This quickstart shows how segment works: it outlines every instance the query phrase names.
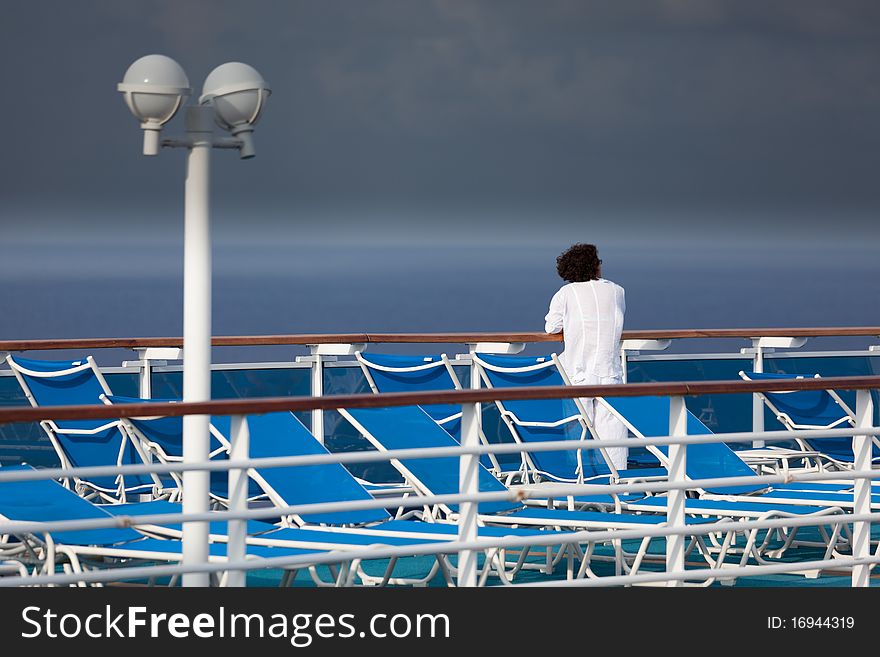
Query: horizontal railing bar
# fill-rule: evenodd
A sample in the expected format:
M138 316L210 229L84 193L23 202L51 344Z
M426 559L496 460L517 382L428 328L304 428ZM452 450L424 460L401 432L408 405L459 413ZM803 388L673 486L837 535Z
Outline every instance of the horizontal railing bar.
M247 362L211 363L211 372L265 370L310 370L311 364L307 362L297 362L292 360L290 361ZM176 364L152 366L152 373L179 373L183 371L182 361ZM128 367L128 373L137 373L139 366ZM349 361L353 365L357 365L356 361ZM105 371L105 367L100 367L101 372ZM338 364L334 362L334 366Z
M813 439L880 433L880 427L848 427L840 429L722 433L717 434L655 437L640 439L566 440L525 443L502 443L482 444L470 447L458 446L402 449L382 451L356 451L232 460L185 463L181 461L103 466L62 467L27 470L0 469L0 482L6 482L69 478L73 477L86 479L119 475L124 476L191 471L225 471L234 469L292 467L337 463L344 464L386 462L395 459L452 457L467 454L510 454L555 451L590 450L651 445L706 444L721 442L752 442L758 438L771 442L798 438Z
M572 580L560 579L545 582L515 583L507 585L516 587L561 586L595 587L696 579L704 580L713 577L720 580L741 577L757 577L763 575L792 573L798 574L804 571L831 569L843 569L858 565L880 563L880 557L875 556L864 559L836 558L803 562L790 562L717 569L704 568L684 571L667 572L663 571L633 575L607 576ZM252 559L251 560L184 567L183 565L132 567L121 569L87 571L81 575L65 574L0 578L0 587L10 587L44 585L66 585L80 583L97 583L170 576L191 572L215 573L230 570L259 570L274 567L310 565L314 562L306 561L266 564L266 560ZM420 556L426 554L447 553L462 549L481 549L481 545L455 542L443 545L443 550L426 551L420 546L419 554L400 554L391 556ZM348 552L335 552L339 557L336 562L347 562L359 557ZM335 562L325 558L318 565ZM391 558L387 556L376 556L372 558ZM384 555L390 550L383 550Z
M651 354L628 355L628 362L658 362L739 360L751 363L753 357L737 352L701 352L699 353ZM312 364L308 362L291 361L255 362L251 361L212 363L211 372L265 370L309 370ZM833 351L775 352L764 356L765 362L781 359L815 359L848 357L871 358L880 358L880 351L864 350ZM125 367L115 366L99 366L100 371L104 374L135 374L141 370L140 366L130 365ZM323 368L353 369L362 367L355 359L323 362ZM152 366L153 373L181 373L184 367L181 362L176 364L156 366ZM454 366L469 367L471 360L466 356L462 358L449 357L450 363ZM0 378L14 376L12 369L0 369ZM0 360L0 368L5 364Z
M644 584L669 581L704 580L711 578L722 580L736 578L789 573L796 574L803 572L824 570L829 567L844 569L859 565L871 565L880 563L880 556L876 555L865 558L839 557L799 562L795 561L781 563L725 567L721 569L703 568L681 571L660 571L630 575L621 575L571 580L540 581L524 583L513 583L509 586L528 588L552 586L573 587L602 587L619 585Z
M549 334L541 332L460 332L456 333L371 333L216 336L211 339L214 346L250 346L379 343L439 343L462 344L485 342L559 342L563 340L562 334ZM880 326L859 327L826 327L683 329L645 329L624 331L621 339L729 338L788 337L839 337L880 336ZM94 338L15 340L0 341L0 351L76 349L168 347L182 347L182 337L132 337L128 338Z
M641 353L637 355L628 355L627 359L629 363L638 362L655 362L699 361L703 360L720 361L742 360L751 363L754 356L738 352L705 352L701 353L674 353L670 354L654 353ZM764 355L764 362L787 359L812 359L849 357L870 358L880 357L880 351L863 350L817 351L775 351Z
M567 544L584 541L596 543L612 540L625 540L699 533L739 531L747 531L758 528L783 528L880 520L880 513L846 515L840 514L808 518L790 518L766 520L724 521L685 527L661 527L627 530L595 531L589 530L544 536L487 538L466 542L454 541L404 547L375 547L345 551L333 551L322 554L287 556L229 562L185 565L138 567L87 572L82 574L44 575L0 578L0 586L7 586L109 581L194 572L219 572L229 570L246 570L340 563L360 559L379 559L455 552L468 549L481 550L495 547L510 548ZM778 566L788 566L793 573L809 568L806 563L815 563L839 567L875 562L876 556L865 559L850 559L840 558L810 562L792 562ZM705 575L692 575L703 579L710 577L731 578L740 568L697 569L688 573L709 573ZM746 566L753 571L760 566ZM381 537L377 537L377 543L381 544Z
M467 494L455 493L432 495L409 495L376 499L368 499L339 502L322 502L285 506L260 507L241 511L215 511L189 514L175 513L162 513L134 516L119 515L102 518L50 521L0 521L0 534L41 533L55 531L80 531L94 529L155 525L170 522L219 522L233 520L256 520L286 516L357 511L390 508L407 508L459 504L463 502L521 502L527 499L561 498L571 495L582 495L685 490L723 486L728 487L821 480L835 478L880 478L880 470L840 473L814 472L796 476L786 475L770 475L711 478L677 482L662 481L638 483L606 484L543 484L539 489L519 488L503 491ZM773 506L768 503L767 512L773 512ZM848 515L849 522L855 516ZM832 504L826 509L835 509ZM834 477L838 474L849 476Z
M375 408L430 404L455 404L533 399L561 399L587 397L682 396L746 393L771 391L840 389L855 390L880 388L880 376L837 377L744 381L694 381L582 386L549 386L500 389L427 391L396 393L335 395L320 397L305 396L254 398L183 403L142 403L109 405L0 408L0 423L66 419L71 420L129 418L142 416L225 415L260 414L283 411L332 410L343 408Z
M628 355L628 362L724 360L739 360L751 362L752 357L738 352L701 352L699 353L652 354ZM212 363L211 367L212 371L285 370L296 369L308 370L312 365L308 362L290 361L255 362L251 361ZM796 358L811 359L849 357L872 358L880 358L880 352L863 349L844 351L812 351L784 352L778 351L764 356L765 361ZM100 371L105 374L129 374L136 373L140 370L139 366L130 365L125 367L113 366L99 366ZM355 359L323 362L323 368L360 368L360 364ZM153 366L151 370L155 373L179 373L183 371L182 363L170 365ZM468 367L471 361L469 357L460 358L450 357L450 363L454 366ZM9 369L0 369L0 377L11 377L15 374Z

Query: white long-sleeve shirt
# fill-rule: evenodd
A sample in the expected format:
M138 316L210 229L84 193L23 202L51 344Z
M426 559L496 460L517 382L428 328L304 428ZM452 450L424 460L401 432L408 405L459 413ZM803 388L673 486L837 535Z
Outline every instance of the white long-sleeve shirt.
M619 353L619 346L624 319L625 309L624 288L604 278L590 281L565 284L553 297L545 321L545 332L550 333L564 332L565 348L559 359L571 382L581 384L593 384L600 383L599 379L622 379L622 368Z

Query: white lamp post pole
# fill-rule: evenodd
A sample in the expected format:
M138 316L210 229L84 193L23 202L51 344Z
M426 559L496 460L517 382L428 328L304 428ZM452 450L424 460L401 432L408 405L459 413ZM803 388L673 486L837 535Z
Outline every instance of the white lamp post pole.
M183 402L209 401L211 394L211 318L212 271L210 211L210 160L212 145L213 110L209 107L195 106L186 109L186 126L190 144L188 152L185 191L184 278L184 327ZM209 459L209 415L186 415L183 420L183 464L203 463ZM209 511L209 473L202 471L183 471L183 510L185 514L203 513ZM208 562L208 523L183 523L183 565L203 564ZM186 573L183 577L183 586L209 586L209 575L204 573Z
M214 69L205 80L199 105L186 108L186 140L159 140L164 125L173 118L191 92L186 74L177 62L163 55L148 55L133 62L117 87L144 131L143 154L157 156L161 146L188 148L185 194L184 275L184 344L183 401L188 402L208 401L211 397L211 299L210 154L213 147L237 149L242 160L254 157L253 128L271 91L258 72L246 64L229 62ZM208 462L210 449L210 417L203 415L186 415L183 420L183 464L187 465ZM208 472L183 471L183 513L199 514L209 511L210 477ZM207 563L209 558L209 527L207 522L183 523L183 566L195 566ZM183 586L208 586L210 581L207 573L184 573ZM213 135L214 120L233 137L215 141ZM241 511L248 505L245 494L231 501L230 510ZM240 475L230 472L230 488L232 492ZM235 550L243 551L244 534ZM240 585L245 582L240 575L235 581Z

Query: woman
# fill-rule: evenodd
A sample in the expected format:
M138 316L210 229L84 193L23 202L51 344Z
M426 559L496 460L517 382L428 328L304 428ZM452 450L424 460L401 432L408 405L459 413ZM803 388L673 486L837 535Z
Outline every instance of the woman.
M565 350L560 356L560 361L572 385L601 385L623 383L623 375L619 349L625 310L624 291L622 287L601 277L601 263L595 245L579 243L572 246L557 258L557 271L560 277L567 282L552 298L545 320L545 332L550 333L564 332ZM581 400L599 439L624 439L628 436L626 428L606 407L589 398ZM626 469L628 448L611 448L604 450L617 470Z

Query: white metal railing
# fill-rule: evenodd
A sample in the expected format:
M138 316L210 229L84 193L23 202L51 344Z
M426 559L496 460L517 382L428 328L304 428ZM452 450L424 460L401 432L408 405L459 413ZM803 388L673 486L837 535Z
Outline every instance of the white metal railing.
M880 357L880 348L873 344L863 350L798 352L808 341L808 337L783 337L775 336L748 338L752 346L732 352L712 352L645 355L644 351L655 352L666 351L674 342L693 338L637 339L622 340L620 348L625 383L628 363L658 361L751 359L753 371L763 372L765 360L794 358L865 357ZM324 373L326 369L345 368L359 368L356 359L340 360L339 356L350 356L356 350L365 351L371 343L334 343L307 344L309 355L296 357L293 361L271 362L216 363L212 365L212 371L267 369L308 369L311 394L318 397L324 395ZM152 396L152 374L182 372L182 365L171 365L168 361L181 360L182 349L175 347L134 347L139 359L132 361L122 361L122 367L102 367L101 372L109 373L136 372L140 397L148 398ZM517 353L523 350L524 343L487 342L475 343L468 346L492 353ZM752 430L760 433L764 427L764 404L756 392L752 397ZM324 414L320 409L312 412L311 429L321 443L324 439ZM469 367L471 362L470 354L461 354L449 360L453 366ZM756 449L765 445L760 438L752 442ZM12 375L11 371L0 369L0 377ZM719 339L745 339L740 336Z
M562 537L477 539L477 513L468 511L482 501L525 499L535 496L587 495L597 493L668 492L667 527L632 530L569 532L563 538L586 542L667 537L667 573L601 578L600 584L632 584L658 581L677 582L704 576L702 571L684 571L683 538L694 531L685 526L683 495L689 489L749 484L760 485L794 481L855 480L853 513L833 518L793 518L716 523L718 531L765 529L839 523L853 524L853 556L850 560L838 558L791 564L724 569L723 577L774 572L799 572L805 569L836 567L852 568L853 586L866 586L869 567L879 560L870 554L870 525L878 516L870 512L870 483L880 472L870 469L870 436L880 428L871 426L870 396L867 390L859 392L857 428L776 433L806 437L853 436L857 468L849 472L811 472L685 481L683 457L673 454L676 448L686 455L687 445L714 442L746 442L754 439L751 433L686 436L682 422L684 404L682 397L672 397L669 437L640 439L639 444L670 445L669 481L632 484L552 484L535 491L521 489L507 493L477 493L471 473L478 454L493 452L552 451L563 449L597 449L600 445L594 440L517 445L483 445L473 442L474 420L466 419L462 447L399 450L379 453L350 453L251 459L246 458L247 419L239 415L233 422L233 452L229 461L192 464L168 463L123 466L0 472L0 482L78 476L89 477L114 472L127 474L192 470L229 470L232 493L229 511L206 514L170 514L47 523L0 522L0 533L43 533L167 522L230 521L228 563L190 565L158 566L76 574L50 574L33 577L0 579L0 585L113 581L121 577L157 576L187 572L228 572L227 585L242 585L244 571L275 566L291 567L363 559L454 552L459 554L459 585L470 586L476 582L476 553L480 550L520 546L558 544ZM246 560L244 520L299 514L401 506L414 507L461 503L458 540L441 546L366 549L293 558L279 557L255 562ZM458 454L462 460L461 492L457 495L422 495L355 502L344 502L263 509L247 509L240 494L247 469L329 463L350 463L396 459L437 457ZM602 440L601 447L632 446L632 439L618 441ZM470 418L477 417L473 403L464 407ZM714 531L715 525L703 525L701 531Z
M360 369L356 360L336 360L337 356L315 355L305 357L297 357L295 362L260 363L256 362L213 364L212 371L245 371L257 369L276 369L309 370L309 388L313 396L324 396L324 375L326 369ZM139 396L148 399L152 397L152 375L157 374L182 372L182 366L168 365L166 361L153 360L144 357L152 350L140 350L140 360L123 362L123 367L100 367L102 373L127 373L134 370L138 376ZM742 359L742 355L735 353L708 353L641 356L638 351L622 350L624 363L632 361L677 360L714 360L731 358ZM764 447L767 440L771 440L770 436L764 436L764 405L758 394L754 392L752 406L752 426L755 436L751 445L756 448ZM880 357L880 349L874 350L844 352L776 353L772 358L823 358L838 356ZM312 412L311 430L320 443L324 443L324 411L317 410ZM468 353L449 359L452 366L472 369L472 361ZM156 350L157 354L170 358L169 349ZM779 440L787 441L794 437L789 434L779 434ZM0 376L13 376L10 370L0 370ZM482 405L477 410L479 423L482 415ZM763 363L752 367L758 367L754 371L763 371ZM471 383L471 388L479 388L479 381ZM751 351L743 348L742 352Z
M692 569L685 572L685 498L688 490L714 486L759 485L803 481L852 480L854 484L852 513L835 519L822 518L821 524L853 524L852 557L725 569L724 577L838 566L852 570L852 586L867 586L871 566L879 561L871 552L870 527L877 514L871 514L871 481L879 476L871 467L871 438L880 428L872 426L873 411L870 390L858 390L855 429L763 432L763 407L754 404L753 431L687 437L687 413L683 397L671 396L668 437L640 439L636 445L669 446L667 481L618 484L554 484L541 487L541 495L561 496L636 492L667 493L667 528L570 533L586 541L623 540L659 536L668 536L665 573L612 576L572 583L581 586L660 582L675 583L711 575ZM104 475L229 470L229 511L209 515L212 520L229 520L228 559L226 563L124 568L124 578L140 577L135 573L178 574L185 572L228 573L226 585L243 586L245 571L277 564L336 563L332 560L350 560L436 553L437 544L424 546L425 552L413 552L412 545L396 553L390 548L354 551L286 561L282 558L256 561L246 559L246 520L310 511L301 506L264 510L247 508L247 469L330 463L349 464L458 455L460 459L459 495L435 496L412 494L404 498L385 498L372 502L373 508L414 507L446 503L460 503L457 541L443 544L443 550L458 552L458 584L465 587L477 584L477 554L484 549L546 544L537 539L487 540L478 538L478 502L501 499L528 499L538 494L523 488L505 495L479 493L477 475L480 455L633 446L633 441L559 441L537 444L480 444L481 403L463 404L461 447L249 459L247 419L243 416L234 416L229 461L186 464L155 463L142 466L75 468L53 468L35 472L0 472L0 482L38 478L91 477ZM715 442L749 442L760 446L766 441L800 438L853 437L853 471L829 472L789 472L745 478L686 480L687 445ZM639 350L665 350L670 340L622 343L622 360L702 359L752 357L754 370L761 371L764 357L776 348L796 349L804 345L806 338L754 337L751 348L736 354L722 353L645 356ZM336 361L336 355L348 355L365 344L312 345L312 356L285 363L241 363L218 365L214 369L309 368L313 396L323 395L324 368L357 367L356 361ZM150 398L152 373L177 371L182 368L166 363L180 356L179 350L165 347L141 349L138 361L123 363L124 368L110 368L114 371L138 371L140 395ZM51 532L65 528L137 525L150 518L140 517L105 520L29 524L0 522L0 534L18 531ZM0 578L0 585L113 581L119 575L103 571L73 574L50 574L27 578ZM816 519L787 518L781 521L738 521L742 531L764 528L816 525ZM327 512L371 507L368 502L313 505ZM175 514L176 522L203 522L209 518L203 514ZM321 441L323 437L322 411L313 411L313 429ZM828 351L772 355L776 357L828 357ZM482 348L518 351L522 346L494 342ZM842 355L878 356L880 351L871 349L863 352L838 352ZM455 366L471 366L468 354L450 360ZM479 388L478 376L470 387Z

